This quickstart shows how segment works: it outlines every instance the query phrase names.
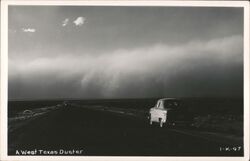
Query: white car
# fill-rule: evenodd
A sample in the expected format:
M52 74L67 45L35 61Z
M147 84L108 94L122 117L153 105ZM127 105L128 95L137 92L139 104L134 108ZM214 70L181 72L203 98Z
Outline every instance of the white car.
M179 103L177 99L173 98L162 98L164 99L159 99L156 104L155 107L151 108L149 112L149 117L151 126L153 123L154 122L159 123L160 127L162 127L167 121L167 115L168 111L174 109L178 107Z

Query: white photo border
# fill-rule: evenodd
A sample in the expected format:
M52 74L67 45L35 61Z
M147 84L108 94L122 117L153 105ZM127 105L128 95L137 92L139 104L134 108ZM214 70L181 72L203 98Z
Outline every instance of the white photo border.
M220 161L234 161L236 160L245 161L249 160L249 128L250 130L249 121L250 112L249 109L249 76L250 78L249 69L250 69L249 62L249 2L245 1L140 1L122 1L124 0L116 1L66 1L59 0L57 1L38 1L10 0L12 1L2 0L1 3L1 75L1 79L0 116L0 160L23 160L27 161L32 160L73 160L86 160L90 161L95 160L111 160L109 161L118 160L122 161L133 160L141 160L145 161L152 160L163 161L167 160L178 161L182 160L185 161L189 160L196 161L204 160L207 161L215 160ZM165 156L167 157L133 157L125 156L120 157L98 156L8 156L7 151L7 123L8 117L7 119L8 85L8 6L12 5L35 5L39 6L43 5L50 6L70 6L74 5L85 6L165 6L188 7L244 7L244 75L244 156L242 157L173 157Z

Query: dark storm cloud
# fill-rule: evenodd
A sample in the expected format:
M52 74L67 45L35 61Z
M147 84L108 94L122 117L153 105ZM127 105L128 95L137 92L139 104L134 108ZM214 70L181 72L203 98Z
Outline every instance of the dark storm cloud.
M118 49L131 49L140 46L146 46L158 43L163 43L177 45L193 40L207 40L241 34L243 33L243 9L239 8L203 7L199 8L189 7L97 7L55 7L9 7L9 29L18 31L14 34L9 34L10 47L9 48L11 57L20 55L20 52L26 52L20 56L33 57L48 55L49 56L69 54L80 55L85 54L103 54L104 51L111 52ZM68 24L66 27L62 27L62 22L67 18L73 21L79 17L84 17L88 22L80 28L75 28L73 23ZM34 35L28 35L23 33L19 33L19 28L36 28L38 32Z
M80 97L89 98L98 97L102 98L125 97L149 97L170 95L173 96L218 96L228 95L233 96L242 94L242 81L243 75L242 71L243 67L242 50L242 36L238 35L234 36L202 42L192 41L182 45L174 46L170 46L163 44L156 44L149 47L130 50L118 50L111 53L98 56L69 56L44 59L38 59L28 62L19 60L9 60L11 73L9 74L10 84L10 91L19 90L24 95L36 97Z
M11 7L9 15L9 98L25 98L32 99L55 98L112 98L177 96L181 97L202 96L242 96L243 90L243 13L241 8L206 8L178 7ZM22 32L22 29L35 29L28 32Z

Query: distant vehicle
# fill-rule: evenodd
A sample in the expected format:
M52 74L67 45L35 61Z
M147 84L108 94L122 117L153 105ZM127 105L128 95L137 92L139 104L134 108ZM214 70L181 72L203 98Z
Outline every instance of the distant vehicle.
M68 101L65 101L62 103L64 107L68 107L69 103Z
M33 111L29 110L24 110L23 113L23 115L32 115L33 113Z
M191 114L190 115L188 111L185 107L184 109L182 103L179 99L173 98L162 98L164 99L159 99L154 107L150 109L149 114L150 123L152 126L153 122L159 123L160 127L163 127L164 123L166 125L176 125L176 123L184 123L188 124L192 122L193 118Z

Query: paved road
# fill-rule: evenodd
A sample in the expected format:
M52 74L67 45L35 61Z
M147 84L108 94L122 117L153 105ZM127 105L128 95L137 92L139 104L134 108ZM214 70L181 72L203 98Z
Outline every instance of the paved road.
M220 151L220 147L226 147L227 145L221 143L217 143L193 136L183 134L167 128L160 128L148 125L146 121L125 116L121 116L108 112L94 111L77 107L66 107L49 112L41 117L34 120L21 128L14 131L13 133L9 134L9 145L12 145L9 149L9 155L15 155L16 150L29 150L40 149L54 151L61 149L68 150L83 150L82 155L93 156L91 155L104 156L226 156L233 156L242 155L242 151L236 152Z

